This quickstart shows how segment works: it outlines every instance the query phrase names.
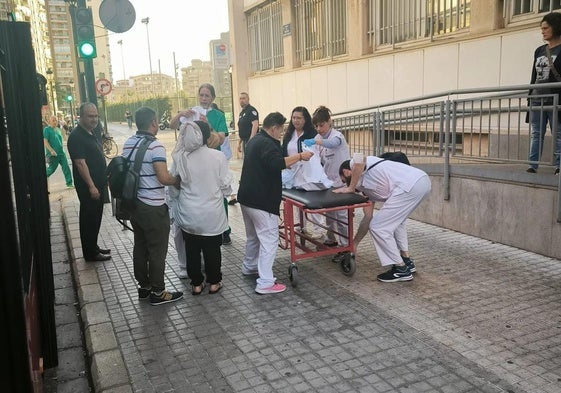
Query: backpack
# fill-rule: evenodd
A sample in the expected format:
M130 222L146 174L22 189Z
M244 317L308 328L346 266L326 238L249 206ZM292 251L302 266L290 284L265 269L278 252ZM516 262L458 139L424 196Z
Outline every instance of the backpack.
M121 156L114 157L109 163L106 170L106 175L110 191L113 199L115 199L115 216L124 226L128 228L121 220L126 220L130 219L130 211L134 210L139 184L141 166L147 149L150 144L155 138L148 136L143 136L136 143L129 153L127 157ZM135 156L134 163L131 159L132 154L136 149L138 145L138 150Z
M366 169L366 171L370 170L372 168L382 162L386 160L388 160L403 163L401 164L411 165L406 154L400 151L396 151L394 152L387 152L380 155L381 160L372 165Z

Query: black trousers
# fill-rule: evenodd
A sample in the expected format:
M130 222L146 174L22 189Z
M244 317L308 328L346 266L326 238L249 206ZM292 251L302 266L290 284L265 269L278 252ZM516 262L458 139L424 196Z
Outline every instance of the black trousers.
M78 192L78 196L80 201L79 218L79 229L81 242L82 246L83 256L87 259L94 256L99 252L97 242L103 214L103 195L97 200L92 199L88 192Z
M210 284L217 284L222 280L221 265L221 254L222 234L211 236L205 236L189 234L183 231L183 237L185 241L187 268L188 275L191 280L191 285L200 286L205 278L201 270L201 251L204 258L204 265L206 277L206 282Z

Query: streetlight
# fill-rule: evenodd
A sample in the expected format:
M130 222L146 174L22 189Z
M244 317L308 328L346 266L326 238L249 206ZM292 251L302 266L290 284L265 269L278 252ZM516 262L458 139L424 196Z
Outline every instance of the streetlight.
M126 80L125 67L124 61L123 48L123 42L124 41L120 40L117 42L121 47L121 56L122 62L123 76L123 80Z
M141 19L141 23L146 24L147 40L148 48L148 52L150 68L150 72L152 92L154 92L154 85L152 68L151 55L150 47L149 30L148 31L149 16L145 18Z
M70 96L69 102L71 118L71 125L70 129L73 129L75 125L74 123L75 119L74 112L74 102L75 98L73 89L74 85L74 81L70 79L69 83L70 89L70 93L69 98Z
M56 102L55 99L55 95L53 87L53 70L50 68L48 68L48 69L46 72L49 77L49 84L51 93L52 103L52 107L54 114L55 116L57 112Z

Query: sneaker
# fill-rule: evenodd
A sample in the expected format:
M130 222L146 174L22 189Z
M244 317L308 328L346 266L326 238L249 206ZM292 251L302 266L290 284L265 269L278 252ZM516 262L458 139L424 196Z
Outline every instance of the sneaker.
M182 298L183 296L183 292L170 292L163 290L159 295L154 292L150 292L150 304L155 306L176 301Z
M256 287L255 292L259 294L273 294L282 292L286 290L286 285L277 283L275 283L275 284L271 286L266 288L262 288Z
M65 186L69 189L74 189L75 188L73 184L70 184Z
M405 264L409 269L409 270L411 273L415 273L416 272L416 268L414 262L414 260L409 257L403 257L402 255L402 259Z
M149 298L150 297L151 289L152 288L138 288L138 296L139 300L145 300Z
M391 269L386 272L379 275L377 277L378 280L384 282L409 281L413 279L412 273L407 266L401 266L393 265Z
M230 199L228 202L228 205L232 206L236 204L237 203L238 203L237 199L236 198L232 198L234 199Z
M180 279L184 279L188 278L188 275L186 269L184 269L180 268L177 275Z
M338 245L338 242L335 240L328 239L324 241L323 244L324 245L328 247L334 247Z
M242 266L242 274L245 276L258 275L258 269L257 267L249 269L245 268L245 266Z
M313 231L308 229L309 228L304 228L301 232L313 239L318 240L322 238L323 236L323 234L318 232L317 233Z
M222 245L230 245L232 242L229 233L223 233L222 238Z
M537 170L535 168L531 167L530 167L525 171L528 173L535 173L533 174L537 173Z
M560 168L556 168L554 172L554 175L559 175L560 171Z

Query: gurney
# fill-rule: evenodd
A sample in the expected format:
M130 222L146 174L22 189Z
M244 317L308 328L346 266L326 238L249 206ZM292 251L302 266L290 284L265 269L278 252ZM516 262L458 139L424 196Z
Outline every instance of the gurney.
M350 276L354 274L356 267L355 259L352 253L354 248L353 227L354 209L368 206L372 203L364 196L353 193L336 194L331 190L309 191L290 189L283 189L282 196L282 211L281 216L282 220L279 226L279 246L283 249L290 249L291 264L288 269L289 278L293 287L297 286L298 278L298 267L296 262L305 258L325 256L335 254L334 262L340 263L343 274ZM343 233L333 232L337 236L346 240L347 245L325 246L321 240L315 239L304 231L306 221L313 221L322 228L328 230L326 225L320 224L309 218L309 214L320 215L326 217L327 213L346 210L347 214L347 221L343 223L347 230Z

